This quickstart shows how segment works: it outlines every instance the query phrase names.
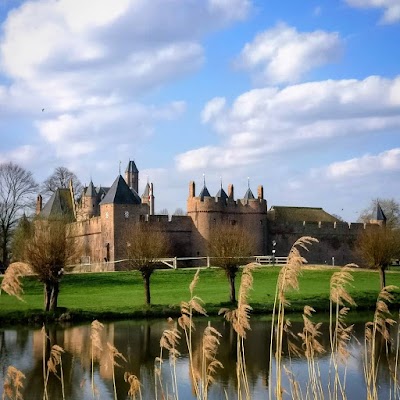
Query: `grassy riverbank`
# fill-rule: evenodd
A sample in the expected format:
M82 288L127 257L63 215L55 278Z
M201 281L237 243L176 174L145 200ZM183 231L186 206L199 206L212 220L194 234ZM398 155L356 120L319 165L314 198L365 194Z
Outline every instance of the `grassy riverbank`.
M179 314L180 302L189 298L188 287L196 270L158 270L151 276L151 307L144 306L144 290L141 275L137 272L90 273L65 275L62 281L59 299L60 313L68 313L63 316L77 320L105 319L173 316ZM23 322L40 322L44 319L54 319L54 315L46 315L42 312L43 288L33 277L23 279L24 291L24 303L2 292L0 299L0 323ZM329 304L329 280L336 268L323 269L311 268L305 270L300 280L300 291L292 293L288 296L291 302L290 310L299 311L307 304L320 311L328 310ZM201 271L200 280L196 288L196 295L202 299L209 314L216 314L220 308L230 306L227 302L229 291L228 282L222 270L210 268ZM262 267L254 272L254 289L251 293L250 303L256 313L269 313L272 309L279 267ZM357 303L360 310L374 308L377 295L379 291L379 274L375 271L358 270L353 272L354 282L350 292ZM387 275L387 284L400 286L400 271L389 271ZM400 305L400 294L395 302ZM240 274L236 282L238 288Z

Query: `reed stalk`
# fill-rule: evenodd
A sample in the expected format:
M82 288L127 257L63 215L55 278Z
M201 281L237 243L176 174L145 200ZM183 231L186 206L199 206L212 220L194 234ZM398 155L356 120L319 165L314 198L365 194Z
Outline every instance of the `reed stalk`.
M357 305L347 290L353 280L353 277L350 272L350 267L358 267L354 264L348 264L339 271L333 274L330 281L330 313L329 317L330 321L329 326L330 350L331 350L330 359L329 381L328 386L330 399L337 399L340 393L343 400L347 398L345 390L346 382L347 361L349 354L347 347L352 334L353 325L347 326L345 321L349 308L344 305L355 306ZM339 363L345 364L345 369L342 381L339 374ZM333 388L331 388L331 381L333 380ZM331 376L332 373L331 368L333 368L333 378Z
M248 382L246 366L244 341L246 337L246 332L251 329L250 324L250 313L252 309L248 301L249 293L253 286L253 271L256 267L256 264L250 263L245 266L242 273L239 291L238 302L237 308L232 310L221 309L219 314L223 313L226 320L230 322L237 335L237 351L236 374L238 388L237 390L238 400L245 398L250 400L250 391Z
M112 374L112 378L114 394L114 400L118 400L117 396L117 392L115 376L115 367L121 367L120 363L119 365L117 361L119 359L120 359L126 362L127 361L125 357L118 350L114 345L109 342L107 342L107 346L111 363Z
M285 308L291 304L287 299L286 293L292 290L299 290L299 284L298 279L301 272L301 268L307 261L301 256L300 249L308 250L308 246L315 242L319 241L313 237L305 236L298 239L293 245L289 253L287 263L282 268L279 274L276 288L272 318L271 328L270 351L270 358L269 375L270 379L269 386L269 398L273 399L272 388L272 361L274 357L273 350L273 344L275 338L275 391L274 395L277 400L282 400L284 390L282 384L282 365L283 341L285 322Z

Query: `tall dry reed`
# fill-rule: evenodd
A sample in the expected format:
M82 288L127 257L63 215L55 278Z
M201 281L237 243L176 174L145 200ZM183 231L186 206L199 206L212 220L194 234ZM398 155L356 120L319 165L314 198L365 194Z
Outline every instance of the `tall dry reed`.
M286 295L290 290L299 290L299 277L302 267L308 261L300 254L300 249L308 251L308 246L318 241L316 238L305 236L298 239L293 245L289 253L287 262L280 271L277 282L274 303L271 327L270 352L270 358L269 375L270 379L269 390L269 398L273 399L272 388L272 363L275 358L275 389L274 398L281 400L283 395L284 390L282 386L282 363L283 341L285 322L285 308L290 305ZM274 341L275 343L275 357L273 351Z
M25 379L25 375L19 370L13 366L8 366L6 376L3 385L3 391L2 400L23 400L23 396L21 391L23 388L23 380Z
M364 372L367 394L367 400L378 400L378 389L377 380L379 361L381 354L381 349L385 348L388 355L389 347L391 340L389 327L395 324L395 322L391 317L391 313L389 309L389 304L393 301L394 297L392 293L398 287L392 286L386 286L379 293L376 305L373 321L367 323L365 329L364 354Z
M342 399L346 399L346 384L347 362L349 355L348 344L352 336L353 325L347 326L346 321L346 317L350 308L347 306L356 306L355 301L349 293L347 288L352 285L353 277L350 272L352 267L359 267L354 264L348 264L339 271L333 273L330 282L330 322L329 326L330 346L331 353L330 360L329 395L330 399L337 399L340 393ZM340 362L345 367L342 379L339 373L339 366Z
M104 325L97 320L94 320L91 324L91 331L90 335L91 343L91 383L92 397L94 398L98 393L95 383L94 378L94 363L95 359L100 358L100 355L103 350L102 344L101 335Z
M246 332L251 329L250 324L250 313L252 309L248 301L249 293L253 286L253 272L257 264L251 263L245 266L242 272L241 281L239 291L238 302L237 309L232 310L223 309L219 312L224 314L225 319L229 321L237 334L237 354L236 373L238 389L237 395L239 400L243 398L250 399L250 391L247 376L245 354L245 348L244 341L246 337Z

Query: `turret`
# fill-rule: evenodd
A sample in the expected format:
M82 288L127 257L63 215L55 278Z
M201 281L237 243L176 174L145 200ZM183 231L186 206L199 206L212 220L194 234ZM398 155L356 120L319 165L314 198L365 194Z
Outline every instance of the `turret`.
M125 174L125 180L129 188L133 189L137 194L138 192L139 172L134 161L130 160L126 169Z

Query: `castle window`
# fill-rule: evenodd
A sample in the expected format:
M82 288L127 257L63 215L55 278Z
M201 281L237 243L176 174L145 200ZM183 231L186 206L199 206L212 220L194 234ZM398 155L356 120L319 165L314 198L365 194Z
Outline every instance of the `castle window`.
M128 219L129 217L129 211L125 211L124 214L125 218Z

